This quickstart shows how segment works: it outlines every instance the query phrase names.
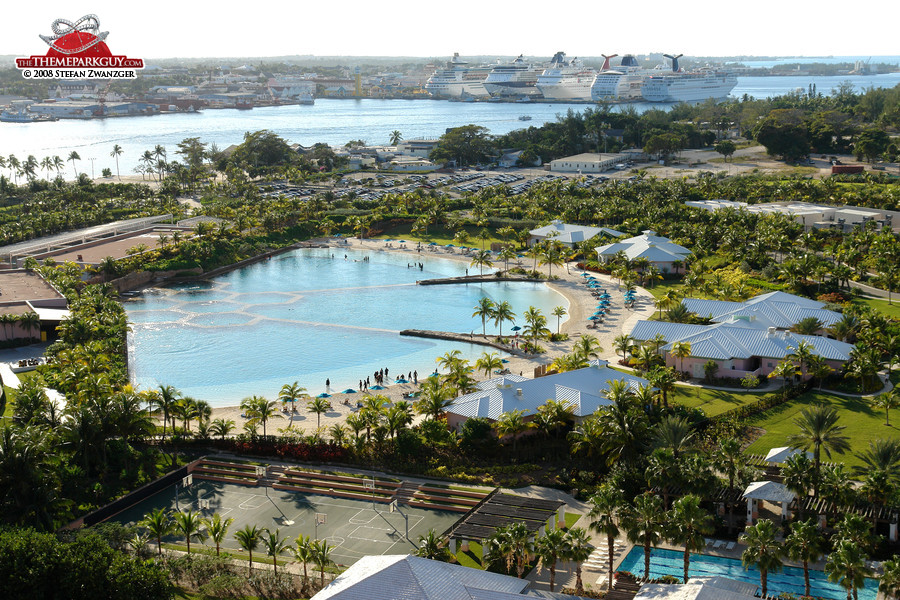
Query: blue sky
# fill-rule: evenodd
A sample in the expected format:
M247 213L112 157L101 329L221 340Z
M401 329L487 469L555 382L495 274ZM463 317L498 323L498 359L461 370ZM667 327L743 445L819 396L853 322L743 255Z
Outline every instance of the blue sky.
M317 0L282 2L141 2L97 0L88 3L45 0L32 5L15 1L4 9L9 19L0 43L0 54L44 54L47 48L37 34L48 34L54 18L74 20L90 12L99 16L102 31L109 31L108 43L113 53L148 58L215 56L350 55L447 57L455 51L465 56L481 54L548 56L561 49L571 56L598 56L602 53L678 52L693 55L900 55L895 33L898 10L895 2L872 0L862 5L766 0L745 3L705 0L681 2L645 1L492 2L457 0L449 2L346 0L332 2Z

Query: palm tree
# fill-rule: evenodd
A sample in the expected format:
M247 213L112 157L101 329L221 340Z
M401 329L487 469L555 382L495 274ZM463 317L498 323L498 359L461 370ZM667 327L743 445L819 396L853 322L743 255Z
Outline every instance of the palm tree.
M156 400L163 412L163 428L162 439L165 440L166 430L166 424L169 419L170 412L176 401L180 396L180 392L171 385L160 385ZM173 422L173 431L174 429L174 420Z
M651 547L655 547L663 538L667 522L665 516L664 508L661 499L654 494L648 492L635 497L634 506L623 509L621 518L628 540L636 545L641 544L644 548L644 576L646 580L650 578Z
M117 176L120 181L121 179L119 169L119 156L123 154L122 148L118 144L114 144L112 151L109 156L115 157L116 162L117 166Z
M792 524L790 534L785 540L785 549L789 558L802 563L804 571L805 596L811 596L809 573L809 563L818 561L824 552L824 541L817 525L811 521L799 521Z
M202 523L206 526L209 539L213 540L216 545L216 555L220 556L220 545L224 540L230 527L234 520L233 518L222 519L220 514L216 513L211 518L203 519Z
M250 418L252 423L262 423L263 427L263 436L266 436L266 427L267 421L273 417L278 416L277 402L268 400L264 397L254 395L241 400L241 408Z
M575 527L567 531L566 538L566 542L567 546L565 554L565 558L574 562L576 571L576 581L575 592L579 595L583 593L582 570L582 563L588 559L594 548L590 542L590 539L586 530L580 527Z
M554 316L556 316L558 321L557 334L558 335L560 334L561 322L561 317L568 314L566 308L563 306L555 306L551 313Z
M324 588L324 575L325 569L334 564L333 560L329 557L334 548L329 545L325 539L321 540L316 540L312 542L312 561L317 567L320 572L320 585Z
M482 249L477 251L470 262L470 266L478 266L480 270L480 275L483 275L483 267L491 267L493 264L490 251Z
M560 529L553 529L537 539L535 543L535 553L538 558L537 568L540 570L544 567L549 568L550 574L549 584L551 593L555 588L556 566L557 562L565 556L566 546L566 533Z
M200 539L200 528L202 524L202 520L200 513L189 510L175 513L175 530L185 537L187 546L187 554L190 555L190 543L192 538Z
M502 368L503 364L501 359L497 353L491 353L485 352L476 360L475 367L484 372L486 377L490 377L491 373L496 369Z
M540 310L531 305L522 315L526 322L526 326L523 331L523 334L530 336L533 343L539 338L550 333L546 326L547 320Z
M655 442L657 447L671 449L674 457L676 460L682 455L690 450L695 436L691 423L684 416L668 415L658 423L654 429Z
M428 377L421 385L421 396L415 404L415 408L416 412L436 420L444 413L446 409L453 401L450 390L446 384L442 382L436 377Z
M493 301L485 296L480 298L476 307L472 315L474 317L478 317L482 320L483 328L483 335L486 335L486 320L493 317L495 305Z
M609 560L609 575L607 579L608 589L612 590L613 576L614 550L614 542L619 533L617 514L624 502L624 497L621 491L614 484L607 482L599 488L598 492L588 500L591 507L588 516L591 520L589 525L590 529L607 537Z
M888 597L897 598L900 593L900 560L894 559L882 562L883 573L880 579L879 587L879 591L883 593Z
M399 142L403 140L403 135L399 130L395 130L391 132L389 142L391 146L398 146Z
M452 557L442 538L436 534L435 530L432 528L424 535L420 535L418 539L418 547L414 554L419 557L425 558L442 562L448 562Z
M493 425L497 432L499 437L511 436L513 444L513 454L516 455L516 445L518 436L529 428L531 424L524 421L525 410L521 409L516 409L501 414Z
M216 418L210 425L209 432L213 435L220 436L223 441L224 441L227 435L235 428L235 424L233 420L226 420L222 418Z
M868 447L865 451L855 454L865 465L857 469L857 474L861 477L874 472L883 472L890 480L896 480L900 474L900 440L894 439L871 439Z
M804 512L810 490L813 485L813 467L812 462L804 451L792 455L785 461L782 471L783 483L790 491L797 495L798 517L800 521L804 521Z
M517 576L521 579L524 573L530 554L533 549L530 541L531 535L526 525L522 522L515 522L506 526L496 529L494 534L486 541L489 548L486 560L488 564L502 561L508 574L515 565Z
M859 588L864 586L866 577L871 574L865 563L865 558L859 546L851 541L847 540L841 540L827 557L825 565L825 571L828 575L829 581L836 582L847 590L847 600L857 600Z
M684 358L691 356L691 346L690 342L679 341L681 342L674 342L670 351L670 354L675 358L680 359L680 364L679 371L683 372L683 362Z
M332 405L327 399L318 397L311 400L307 403L307 410L317 415L317 431L320 427L321 415L331 410L332 410Z
M885 422L885 426L889 426L889 410L900 407L900 391L895 387L889 391L878 395L873 398L872 403L873 407L885 410L885 414L886 418Z
M63 159L59 155L55 155L52 159L54 169L57 171L57 176L59 176L61 169L64 165Z
M671 529L668 538L674 543L684 546L684 582L687 583L689 570L690 552L700 552L705 546L704 535L710 535L714 530L712 517L700 507L700 497L691 494L682 497L674 502L672 511L667 515L669 520Z
M613 339L613 348L616 353L622 355L623 361L627 359L627 355L635 343L635 339L629 335L625 334L622 334Z
M274 533L268 529L263 529L265 534L262 538L262 542L269 556L272 556L273 560L273 570L277 575L277 557L285 550L288 545L287 539L281 537L280 530L276 529Z
M252 575L252 554L253 550L257 549L261 541L263 530L257 526L248 524L242 529L237 531L233 536L238 542L242 549L248 552L249 559L248 578Z
M782 559L784 552L782 546L776 539L776 530L772 521L763 518L755 525L746 528L741 540L747 547L742 554L742 563L745 568L756 567L760 572L761 598L767 598L767 578L769 572L779 572L783 567Z
M831 452L844 452L850 449L847 437L842 433L845 427L837 424L839 416L834 408L822 404L818 404L801 411L801 415L794 420L799 432L788 437L788 445L804 450L812 447L814 458L814 479L813 483L814 497L818 497L818 483L820 479L821 452L824 448L827 457L831 458Z
M798 369L801 380L806 376L807 367L817 354L814 346L805 340L801 340L796 347L788 347L793 352L787 355L785 359L789 359L796 364Z
M290 402L292 413L296 412L295 404L297 400L306 396L306 388L299 386L299 382L296 381L291 384L284 384L280 391L278 400L284 403Z
M70 152L67 160L73 162L73 172L75 180L77 180L78 176L77 172L75 168L75 160L81 160L80 155L74 150Z
M499 336L502 337L502 325L504 321L515 322L515 315L509 302L504 300L496 304L493 311L492 316L494 320L494 324L499 327Z
M159 557L163 556L161 542L162 538L170 534L173 530L174 525L168 512L158 507L146 515L143 520L139 522L139 525L146 528L150 535L157 539Z
M603 349L599 341L595 336L588 334L582 334L573 346L573 352L578 356L588 361L593 358L598 358Z
M308 581L307 565L313 561L313 540L308 536L303 536L301 533L296 539L296 545L290 549L296 560L303 565L303 576L304 586Z

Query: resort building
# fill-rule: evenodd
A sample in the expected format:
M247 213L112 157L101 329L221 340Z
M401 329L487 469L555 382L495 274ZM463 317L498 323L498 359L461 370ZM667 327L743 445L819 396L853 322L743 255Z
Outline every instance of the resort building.
M879 229L885 226L891 227L896 231L900 231L900 212L854 206L836 206L794 201L776 202L757 204L728 200L714 199L698 201L686 201L685 205L709 211L715 211L725 209L743 210L749 213L762 214L784 214L803 225L805 230L836 228L845 232L869 222L874 222Z
M801 341L810 343L814 354L822 357L828 365L837 371L841 370L850 357L853 345L820 336L796 334L773 327L749 318L733 318L713 325L699 325L640 320L636 324L630 334L635 340L643 342L661 335L667 343L660 347L660 353L664 356L666 365L690 373L692 377L701 378L705 375L704 367L708 360L718 363L718 377L742 378L750 374L761 378L768 376L784 358L794 353ZM690 357L676 358L671 353L673 346L677 341L690 343Z
M313 597L312 600L520 600L531 598L554 598L558 600L577 600L574 596L526 590L530 583L528 580L409 555L380 555L363 557Z
M607 406L612 403L605 396L613 380L624 380L633 391L642 385L650 385L644 379L608 368L606 361L593 360L587 368L530 379L515 375L506 375L479 382L477 391L456 398L446 410L448 427L456 429L469 418L480 417L496 420L504 413L514 410L525 410L524 416L527 421L536 414L538 408L549 400L563 402L572 408L575 419L579 420L592 414L601 406Z
M672 242L667 238L658 236L651 230L644 230L641 235L596 248L599 262L610 262L621 252L630 261L645 259L652 265L663 271L672 271L674 262L682 262L692 255L691 251L684 247Z
M766 327L775 327L779 329L789 329L804 319L812 317L818 319L825 329L842 319L842 315L834 311L826 310L824 303L783 292L777 291L756 296L743 302L734 302L689 298L682 299L682 303L689 311L718 323L738 319L748 320Z
M614 169L618 165L622 164L629 159L623 154L584 153L576 155L562 158L551 161L550 166L550 170L554 172L583 173L600 173Z
M0 316L13 315L15 319L4 320L0 333L0 341L22 340L25 344L35 340L45 341L55 338L57 325L69 316L66 298L36 271L18 269L0 271ZM22 319L22 315L37 313L37 320Z
M566 224L554 219L550 224L530 231L528 245L532 246L546 239L552 239L572 248L581 242L602 234L610 237L619 238L627 234L605 227L596 227Z
M413 156L426 159L429 158L431 151L435 149L439 143L439 139L412 139L410 140L402 140L397 145L397 151L402 154L409 156Z

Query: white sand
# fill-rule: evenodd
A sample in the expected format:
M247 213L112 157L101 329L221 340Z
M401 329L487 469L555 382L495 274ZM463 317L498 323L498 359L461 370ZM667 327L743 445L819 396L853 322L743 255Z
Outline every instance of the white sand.
M540 341L547 352L532 358L508 357L509 362L506 366L512 372L531 377L535 367L550 364L556 357L571 352L574 342L583 334L595 335L603 348L601 357L613 363L617 358L612 348L614 338L624 332L630 332L635 322L651 315L655 309L653 296L643 288L637 288L637 298L634 309L625 309L623 292L613 278L595 272L594 276L605 284L605 288L612 296L612 308L603 324L594 329L588 328L588 319L597 303L574 264L569 262L568 269L555 267L553 273L561 278L547 284L563 295L569 302L567 319L560 329L569 335L569 340L562 342ZM351 394L334 393L330 399L333 410L321 416L321 428L328 428L337 423L342 423L356 403L375 393L379 393L394 402L402 400L402 394L417 391L418 385L410 384L392 384L382 391ZM305 410L305 402L298 402L297 409L299 414L290 419L284 414L268 422L266 432L271 434L288 427L302 433L314 433L318 416ZM417 256L415 243L407 244L406 250L387 246L384 241L350 239L351 246L378 252L404 252ZM239 432L247 419L243 418L239 407L213 408L212 419L222 418L234 421ZM442 248L423 246L422 253L468 263L470 258ZM556 331L556 318L547 314L549 329ZM485 346L487 352L496 351ZM538 267L546 273L547 267ZM483 374L476 373L477 377L482 378ZM530 261L523 266L531 267Z

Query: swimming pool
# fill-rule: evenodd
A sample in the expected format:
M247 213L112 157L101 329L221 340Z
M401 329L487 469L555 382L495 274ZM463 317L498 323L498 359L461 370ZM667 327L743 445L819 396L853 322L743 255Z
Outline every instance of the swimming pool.
M690 558L689 576L722 576L759 585L759 571L753 568L745 570L740 560L702 554L692 554ZM803 569L796 567L785 567L782 572L768 574L768 592L771 597L786 592L798 597L804 594ZM657 578L666 575L672 575L681 579L683 575L683 552L671 550L653 548L651 552L650 578ZM838 600L845 600L847 596L846 592L839 584L828 581L826 573L820 571L810 570L811 591L813 596ZM618 570L631 572L642 578L644 574L644 554L643 547L635 547L628 554L620 565ZM859 600L875 600L877 595L878 581L867 577L864 588L858 590Z
M356 388L359 380L386 366L392 375L417 370L421 378L435 370L437 357L456 348L471 361L490 348L475 345L398 336L402 329L424 329L461 332L482 332L481 320L471 316L479 299L485 295L497 302L508 300L518 316L531 306L541 309L553 331L557 320L550 315L555 306L569 306L564 297L543 284L524 282L457 285L417 286L415 280L464 275L468 264L431 256L347 249L300 249L226 274L213 280L149 290L142 297L124 304L133 329L129 337L129 370L132 381L142 389L171 384L184 394L208 401L213 406L236 405L242 398L255 394L275 398L282 385L296 380L312 394L324 391L326 378L331 380L332 389ZM487 333L497 333L497 327L488 322ZM513 323L506 322L502 330L508 334Z

